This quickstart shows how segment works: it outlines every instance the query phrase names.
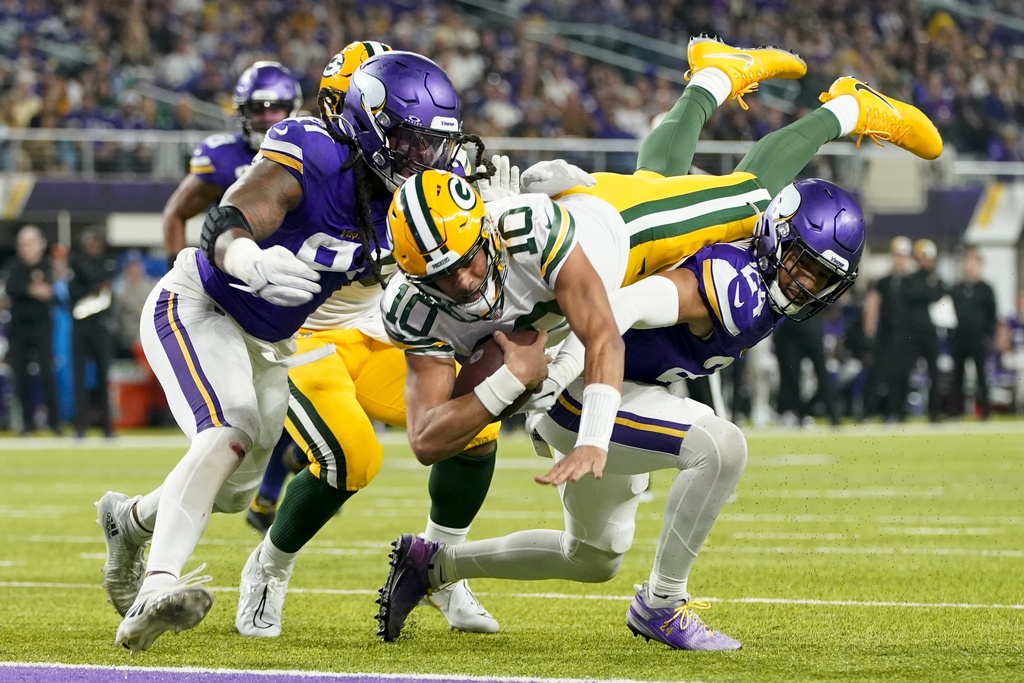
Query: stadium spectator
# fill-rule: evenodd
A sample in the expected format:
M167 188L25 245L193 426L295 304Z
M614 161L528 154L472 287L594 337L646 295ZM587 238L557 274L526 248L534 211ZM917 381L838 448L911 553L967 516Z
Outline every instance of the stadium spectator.
M897 353L909 334L903 290L913 269L912 242L903 235L891 239L890 250L892 261L891 272L877 282L867 295L865 303L864 330L872 352L873 359L869 384L874 409L868 412L878 412L885 421L903 421L906 416L906 375Z
M963 415L965 408L965 368L968 360L972 362L976 376L975 401L977 415L986 420L991 415L991 400L989 392L987 360L992 349L998 320L995 293L991 286L981 279L983 260L981 254L975 249L968 249L963 256L962 279L950 289L958 324L952 334L952 353L954 366L952 411L954 415Z
M80 249L72 251L69 260L69 291L72 308L72 352L74 372L75 404L75 432L78 437L84 436L87 428L93 423L93 412L97 413L100 427L107 438L114 436L110 405L108 379L113 352L113 338L111 330L110 309L112 302L112 283L117 270L115 258L107 253L104 238L96 230L87 230L80 236Z
M37 225L25 225L18 232L16 238L16 255L5 269L6 292L10 303L10 321L7 328L7 335L10 345L7 360L13 371L22 418L21 435L28 435L37 429L36 410L37 380L42 393L46 409L46 421L54 435L62 432L53 364L53 326L51 311L54 304L54 273L50 259L46 252L47 242Z
M775 330L773 337L779 368L778 412L780 423L786 426L813 425L817 407L820 403L822 414L834 425L839 424L840 419L833 376L826 369L824 341L825 335L823 317L819 316L800 324L785 322ZM816 392L806 401L802 397L803 362L805 358L811 363L816 383Z
M113 280L112 289L113 300L112 305L115 324L116 343L114 353L117 358L132 358L136 356L136 350L140 342L140 318L145 303L156 282L147 272L145 256L140 251L132 249L126 253L121 271Z

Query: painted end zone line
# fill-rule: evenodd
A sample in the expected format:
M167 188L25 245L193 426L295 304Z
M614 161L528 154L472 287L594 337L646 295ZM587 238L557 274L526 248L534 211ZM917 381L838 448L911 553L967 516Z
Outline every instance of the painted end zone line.
M417 683L441 681L445 683L585 683L594 679L462 676L429 674L338 673L314 671L254 670L153 667L111 667L94 665L36 664L0 662L0 679L6 683L37 683L41 680L61 680L79 683L105 683L111 680L110 674L116 673L120 679L129 683L184 683L199 680L221 683L250 683L255 678L268 681L300 681L306 683ZM669 683L665 681L637 681L630 679L601 679L602 683ZM676 681L671 683L700 683L697 681Z
M898 601L877 601L831 600L803 598L761 598L757 597L735 598L701 597L712 602L727 604L765 604L852 607L885 607L927 609L978 609L1001 610L1024 610L1024 604L933 603ZM510 597L519 599L617 601L629 602L635 596L547 593L513 593L493 591L473 591L481 597ZM89 590L99 590L101 586L89 584L38 582L0 582L0 588L54 589ZM296 594L350 596L368 595L377 596L378 590L362 589L327 589L290 587L288 593ZM238 593L238 587L210 587L213 592Z

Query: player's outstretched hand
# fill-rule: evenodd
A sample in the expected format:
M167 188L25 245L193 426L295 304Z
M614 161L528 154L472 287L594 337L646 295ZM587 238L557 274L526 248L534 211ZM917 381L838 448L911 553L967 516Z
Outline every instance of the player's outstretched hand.
M496 170L491 179L480 179L477 184L482 200L486 203L494 200L506 198L520 194L520 174L518 166L511 165L509 157L504 155L494 155L491 160Z
M515 344L501 331L494 332L493 337L503 353L504 363L512 373L528 389L536 389L547 377L548 358L545 349L548 336L546 330L540 330L534 342L528 346Z
M579 481L582 477L589 473L593 474L595 478L601 478L607 458L607 451L594 446L582 446L575 448L566 456L558 461L546 474L534 477L537 483L556 486L569 482Z
M521 191L525 193L542 193L554 196L576 186L591 187L596 184L596 179L580 168L561 159L538 162L521 173Z
M309 302L321 290L318 273L280 244L262 250L251 240L234 240L225 257L225 270L247 284L255 295L279 306L298 306Z

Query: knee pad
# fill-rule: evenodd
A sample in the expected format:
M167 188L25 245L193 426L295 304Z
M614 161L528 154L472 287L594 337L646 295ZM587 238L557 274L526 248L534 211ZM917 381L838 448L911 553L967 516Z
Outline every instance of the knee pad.
M578 572L572 579L580 582L597 583L609 581L616 576L621 566L623 558L623 554L598 549L572 537L568 534L563 534L561 539L562 551L566 558L570 560Z
M683 442L685 448L692 451L692 456L700 461L711 462L721 469L722 475L738 480L747 462L747 444L742 430L736 425L712 414L701 417L693 423Z

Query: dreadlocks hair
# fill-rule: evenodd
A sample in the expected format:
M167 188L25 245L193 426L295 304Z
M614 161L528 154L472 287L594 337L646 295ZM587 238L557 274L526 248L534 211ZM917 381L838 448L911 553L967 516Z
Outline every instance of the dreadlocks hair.
M464 179L470 183L474 183L482 179L490 179L496 172L496 168L490 161L484 159L485 146L481 138L474 134L462 134L458 142L463 145L470 143L474 145L476 149L476 154L474 162L474 173L467 175Z
M351 152L348 158L342 165L341 171L353 170L355 178L356 195L359 218L358 236L363 248L364 258L368 259L374 279L383 288L386 284L381 272L381 244L373 225L370 204L371 200L370 187L366 174L366 165L362 163L363 157L361 149L353 137L344 135L331 119L328 103L339 97L325 87L318 94L317 104L320 116L324 123L330 136L335 142L347 146ZM368 256L373 251L373 257Z

